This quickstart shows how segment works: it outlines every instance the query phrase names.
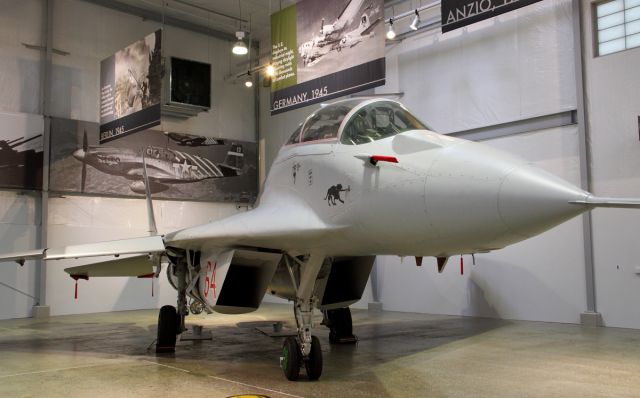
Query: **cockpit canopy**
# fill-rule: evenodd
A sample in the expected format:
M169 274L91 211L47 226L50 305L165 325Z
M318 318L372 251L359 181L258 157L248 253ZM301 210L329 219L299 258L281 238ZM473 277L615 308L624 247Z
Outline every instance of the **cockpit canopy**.
M302 123L298 127L285 145L299 144L299 143L335 140L339 137L340 143L347 145L355 145L364 144L396 135L405 131L428 128L401 105L396 102L388 100L374 100L352 99L338 102L325 106L311 115Z

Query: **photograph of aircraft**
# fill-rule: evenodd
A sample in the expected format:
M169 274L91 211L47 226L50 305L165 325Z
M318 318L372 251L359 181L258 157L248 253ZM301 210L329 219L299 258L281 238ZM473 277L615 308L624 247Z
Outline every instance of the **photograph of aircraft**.
M130 185L131 191L140 194L145 194L145 183L143 179L143 170L145 166L148 177L148 185L151 193L163 192L169 188L169 184L186 184L213 178L234 177L242 174L244 167L244 154L241 145L232 144L224 163L216 164L204 157L162 147L148 146L137 149L108 147L104 146L88 146L86 132L85 133L82 148L75 151L73 157L82 162L81 192L84 192L86 180L86 166L90 165L96 169L108 174L120 176L132 181Z
M24 136L13 138L0 139L0 186L10 188L40 189L42 185L43 149L43 134L39 134L28 137Z
M439 272L443 270L450 256L491 252L537 235L576 216L597 207L640 208L640 199L597 197L523 160L481 143L434 133L398 102L381 98L340 100L316 110L297 128L275 159L256 208L216 221L159 236L155 227L151 197L147 195L150 236L145 237L0 255L2 261L48 260L97 256L115 256L109 261L66 268L74 279L98 276L158 276L165 261L168 279L177 292L177 306L163 306L159 312L156 352L175 351L176 337L184 331L189 299L200 303L207 313L238 314L257 310L266 292L293 301L297 336L285 338L279 360L286 379L297 380L303 367L309 380L319 379L323 370L322 352L318 338L313 335L314 310L321 310L332 343L355 343L349 306L361 298L376 255L414 256L419 267L424 256L436 257Z
M106 144L98 145L98 127L96 123L57 118L52 121L50 188L53 192L96 194L139 197L145 194L145 184L143 180L143 167L146 163L150 191L155 198L209 201L253 202L257 196L257 145L251 142L235 141L153 130L146 130L114 140Z
M381 7L373 1L353 0L347 2L335 0L319 4L315 2L298 3L297 10L299 16L298 27L298 72L299 76L298 83L323 75L329 70L335 71L345 69L379 57L373 55L377 47L384 48L384 39L379 30L383 28ZM371 44L358 50L359 45L367 40ZM381 43L368 40L375 37L377 32ZM315 64L326 59L325 66ZM329 24L324 23L334 18L333 22ZM349 54L341 53L346 50ZM321 10L316 8L322 6Z
M115 72L115 113L114 118L119 118L141 110L158 103L160 91L157 87L151 86L159 86L161 77L157 72L160 61L160 44L159 35L151 34L119 51L114 56Z
M375 34L373 30L381 20L380 16L371 23L369 13L372 7L368 5L361 16L358 27L350 31L344 32L364 2L364 0L351 0L350 2L334 22L326 25L322 19L318 35L314 34L310 40L304 42L299 46L298 50L300 57L304 66L311 66L320 60L321 57L332 51L340 51L346 47L352 47Z

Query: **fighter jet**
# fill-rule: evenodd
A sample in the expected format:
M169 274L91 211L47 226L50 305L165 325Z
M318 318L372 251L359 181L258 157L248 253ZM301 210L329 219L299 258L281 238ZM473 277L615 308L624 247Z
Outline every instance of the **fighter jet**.
M105 262L72 267L65 270L76 280L100 276L158 276L164 259L168 259L167 276L178 293L177 306L163 306L159 315L156 351L174 351L177 334L184 332L188 298L200 304L205 311L234 314L257 310L266 292L293 301L298 336L285 338L279 362L287 379L297 380L303 366L309 379L318 379L322 372L322 352L318 338L313 335L314 310L321 309L331 344L355 342L349 306L361 298L376 255L415 256L419 266L424 256L435 256L441 272L450 256L494 251L531 237L595 207L640 207L640 199L617 199L598 197L522 160L486 145L435 133L396 101L377 99L346 99L322 107L300 124L275 159L256 208L216 221L159 236L155 231L151 199L147 194L151 236L133 239L37 250L0 256L1 260L22 263L29 259L55 259L96 256L121 256Z
M88 146L86 132L83 139L83 148L75 151L72 156L82 162L81 192L84 192L86 177L86 165L90 165L96 169L108 174L120 176L133 181L129 186L134 193L145 194L145 184L149 187L151 193L157 193L169 189L169 184L178 184L191 183L207 179L237 176L243 172L244 162L243 146L233 143L223 164L216 164L206 158L197 155L162 147L152 146L137 149L96 146ZM143 179L143 163L147 163L148 185Z
M355 17L358 11L364 2L364 0L351 0L332 24L325 25L323 18L318 35L313 35L311 39L301 44L298 49L299 54L304 66L311 66L318 62L320 58L332 51L341 51L343 48L355 46L363 40L374 35L373 28L382 20L379 18L372 23L370 21L370 14L366 12L372 7L370 5L365 8L365 12L361 15L359 26L353 30L345 33L345 31Z

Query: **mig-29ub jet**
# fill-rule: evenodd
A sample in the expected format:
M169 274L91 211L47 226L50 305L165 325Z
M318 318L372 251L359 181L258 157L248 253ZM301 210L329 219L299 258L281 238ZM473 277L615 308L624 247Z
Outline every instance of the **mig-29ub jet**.
M243 172L244 164L244 153L241 145L237 144L232 145L223 163L217 164L206 158L197 155L162 147L149 146L138 149L120 148L100 146L88 146L86 132L83 139L83 148L75 151L72 155L82 163L81 191L84 192L86 177L86 164L107 174L120 176L133 181L129 186L134 193L145 194L146 185L152 194L168 190L171 184L178 184L198 182L206 179L238 176ZM143 167L145 163L148 176L148 184L143 177Z
M167 276L177 293L177 307L163 306L159 313L157 351L175 350L176 335L184 332L188 298L201 304L207 312L242 313L257 310L266 292L293 301L298 336L285 339L281 355L281 366L287 379L296 380L303 365L310 380L319 378L322 371L322 353L318 338L313 335L313 309L323 310L332 343L354 342L349 306L361 298L376 255L415 256L419 266L423 256L435 256L441 272L450 256L493 251L531 237L595 207L640 207L640 199L599 198L518 158L482 144L434 133L397 102L384 99L348 99L324 106L305 119L282 148L272 166L256 208L216 221L159 236L155 231L150 195L147 199L152 236L124 240L31 251L0 256L5 261L45 260L109 255L116 257L109 261L64 269L75 279L99 276L158 276L164 258L168 259Z
M374 35L373 28L380 22L380 18L376 19L372 24L370 21L370 15L366 12L371 6L366 7L365 12L361 15L359 26L351 31L345 33L345 29L349 26L365 0L351 0L332 24L324 25L324 18L321 23L321 27L318 35L313 35L311 39L303 43L299 46L298 51L304 66L311 66L320 60L321 57L327 54L331 51L340 51L346 47L352 47L356 45L366 38Z

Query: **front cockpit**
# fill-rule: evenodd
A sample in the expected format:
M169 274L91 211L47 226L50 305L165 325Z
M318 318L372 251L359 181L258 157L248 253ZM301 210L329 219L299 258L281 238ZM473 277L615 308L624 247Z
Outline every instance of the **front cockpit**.
M363 106L354 112L349 118L344 126L340 140L341 143L347 145L355 145L364 144L388 137L394 136L400 133L411 130L427 130L428 128L398 103L386 100L372 102Z
M388 99L348 99L325 105L311 115L302 123L298 126L285 145L294 145L298 144L337 141L345 145L356 145L365 144L385 138L391 137L403 132L413 130L428 130L427 126L421 122L399 103Z

